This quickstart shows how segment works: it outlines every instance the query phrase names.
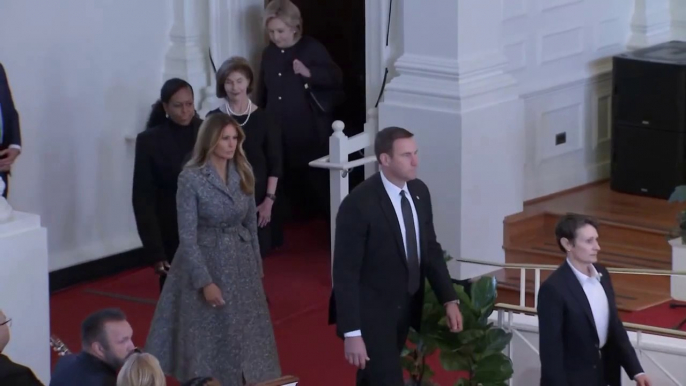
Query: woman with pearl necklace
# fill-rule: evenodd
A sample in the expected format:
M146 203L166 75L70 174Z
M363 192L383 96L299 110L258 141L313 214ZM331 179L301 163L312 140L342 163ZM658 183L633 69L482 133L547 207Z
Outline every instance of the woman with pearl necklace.
M270 114L253 103L248 95L252 92L254 76L253 72L247 60L241 57L232 57L225 61L216 73L216 95L223 100L219 108L211 111L207 115L222 113L232 115L242 127L246 135L243 146L248 160L252 166L255 177L255 198L257 207L258 225L258 235L262 257L266 255L270 249L272 244L271 236L273 216L273 206L277 198L276 193L278 181L282 173L282 144L280 127Z

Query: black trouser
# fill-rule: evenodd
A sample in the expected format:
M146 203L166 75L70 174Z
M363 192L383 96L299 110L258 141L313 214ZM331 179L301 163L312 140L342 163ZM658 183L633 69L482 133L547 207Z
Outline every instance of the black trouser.
M357 370L356 386L399 386L404 385L403 376L403 371L401 366L400 355L405 345L411 324L411 312L418 300L418 296L412 296L408 294L406 300L384 318L380 318L376 315L363 319L363 328L362 333L369 359L364 370Z
M8 178L8 174L6 173L0 173L0 179L2 179L4 181L5 185L5 189L2 195L6 199L8 196L9 187Z
M283 244L283 224L292 221L319 219L323 219L329 222L330 216L329 172L325 169L314 168L309 166L297 166L295 167L287 167L284 171L284 176L279 182L277 193L277 199L274 206L274 215L272 219L272 246L279 247Z

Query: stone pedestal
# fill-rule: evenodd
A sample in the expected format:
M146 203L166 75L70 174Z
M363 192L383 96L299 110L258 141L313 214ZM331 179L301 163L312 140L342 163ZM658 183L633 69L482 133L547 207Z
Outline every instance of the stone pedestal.
M676 238L669 241L672 248L672 271L686 272L686 245L683 244L681 238ZM671 295L673 299L681 301L686 301L686 276L671 276Z
M453 257L503 263L503 221L505 216L522 211L523 202L524 146L523 106L516 87L516 80L505 72L506 59L500 50L501 20L494 16L500 13L501 2L496 0L481 0L477 2L465 2L450 0L433 0L429 2L405 2L403 12L403 53L394 64L397 75L387 86L384 99L379 108L379 128L396 125L406 128L415 133L420 155L419 177L427 183L432 194L434 222L439 241ZM451 275L457 278L472 277L498 269L494 267L451 264Z
M43 383L47 385L50 380L50 348L49 344L50 328L48 268L47 231L41 225L39 215L15 211L11 221L0 224L0 287L0 307L7 316L12 319L11 338L9 346L2 352L16 362L30 367Z

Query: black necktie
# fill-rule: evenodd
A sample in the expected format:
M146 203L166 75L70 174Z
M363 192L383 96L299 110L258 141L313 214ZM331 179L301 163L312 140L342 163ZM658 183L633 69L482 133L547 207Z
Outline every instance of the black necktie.
M420 271L418 251L417 239L413 213L411 206L404 190L401 190L401 206L406 235L406 240L407 260L409 273L408 288L408 292L411 294L415 294L419 288L420 284Z

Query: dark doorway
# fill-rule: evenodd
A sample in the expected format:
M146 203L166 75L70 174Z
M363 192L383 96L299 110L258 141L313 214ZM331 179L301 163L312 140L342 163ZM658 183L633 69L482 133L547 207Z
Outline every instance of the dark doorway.
M343 73L346 101L334 114L334 118L345 123L345 135L350 136L361 133L366 119L365 64L365 0L290 0L300 9L303 22L303 33L318 40L326 47L333 59L340 67ZM364 167L358 167L349 176L351 189L364 179ZM349 160L355 160L363 157L362 152L350 155Z

